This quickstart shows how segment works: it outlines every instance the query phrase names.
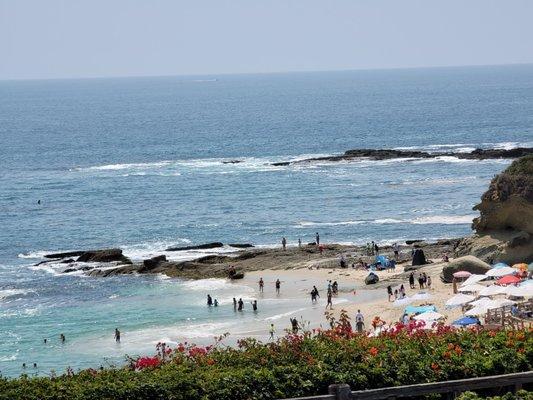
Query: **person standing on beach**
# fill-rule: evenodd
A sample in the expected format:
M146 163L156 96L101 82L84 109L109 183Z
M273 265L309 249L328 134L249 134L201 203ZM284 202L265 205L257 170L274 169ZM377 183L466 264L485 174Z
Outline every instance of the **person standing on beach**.
M399 261L399 245L396 243L395 242L392 246L394 253L394 257L396 261Z
M355 315L356 324L356 328L358 333L362 333L364 328L364 317L360 310L358 310L356 316Z
M331 310L332 308L332 291L330 290L328 290L327 295L327 301L326 310L328 307L329 306Z
M318 232L316 232L315 235L315 242L318 247L320 244L320 237Z
M423 289L424 285L424 279L422 273L420 273L418 278L419 288L422 289Z
M293 334L297 334L299 329L298 322L296 318L290 318L290 320L292 328L292 332Z
M374 242L374 245L375 255L379 255L379 247L376 242L375 244Z
M427 276L427 282L426 280L427 286L428 287L426 288L431 289L431 283L432 285L431 277L429 276Z
M313 288L311 292L311 296L312 302L316 302L317 301L317 297L320 297L318 289L317 290L316 286L313 286Z
M393 295L392 287L389 285L388 287L387 285L388 301L390 302Z
M262 276L259 281L259 290L262 294L264 291L264 282Z
M277 279L275 283L276 292L279 296L280 292L280 285L281 283L279 279Z
M119 330L118 329L117 327L115 330L115 336L114 334L115 340L118 343L120 343L121 338L121 334Z
M413 289L415 288L415 283L414 272L411 272L409 276L409 280L410 288Z
M302 245L301 238L298 238L298 246L300 250L302 247Z
M370 255L375 255L375 242L373 241L371 241L371 251Z
M282 240L282 247L285 252L286 248L287 241L285 237L283 237Z
M244 303L241 297L238 302L238 311L243 311L243 307Z
M272 324L271 322L269 331L270 335L270 340L274 340L275 328L273 322Z

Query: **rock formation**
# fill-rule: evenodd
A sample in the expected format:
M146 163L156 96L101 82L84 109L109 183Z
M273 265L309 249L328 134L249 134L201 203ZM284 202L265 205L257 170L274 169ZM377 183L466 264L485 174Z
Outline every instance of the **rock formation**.
M446 264L443 268L441 276L442 281L450 284L453 280L453 273L460 271L465 271L469 272L473 274L484 274L491 268L489 264L473 256L463 256L465 257L460 257Z
M471 254L487 262L491 263L500 261L509 263L526 262L533 262L533 154L517 159L503 172L495 177L491 182L488 190L483 195L480 203L473 208L480 212L480 216L473 221L473 229L477 232L474 236L461 240L456 249L456 256Z

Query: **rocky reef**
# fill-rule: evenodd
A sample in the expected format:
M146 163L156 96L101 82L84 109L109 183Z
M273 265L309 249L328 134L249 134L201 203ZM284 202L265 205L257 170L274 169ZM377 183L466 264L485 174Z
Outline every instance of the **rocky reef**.
M473 229L477 232L473 236L462 240L458 245L455 252L459 256L470 254L490 263L500 261L511 263L533 261L533 153L514 161L505 171L493 178L488 189L481 197L481 202L473 208L480 212L480 216L473 221Z
M388 149L359 149L349 150L341 155L311 158L301 160L272 163L271 165L280 166L313 162L322 162L355 161L360 159L379 160L384 160L404 158L422 159L444 157L442 156L455 157L461 159L483 160L486 159L517 158L529 155L533 155L533 148L515 148L513 149L476 149L470 152L431 152Z

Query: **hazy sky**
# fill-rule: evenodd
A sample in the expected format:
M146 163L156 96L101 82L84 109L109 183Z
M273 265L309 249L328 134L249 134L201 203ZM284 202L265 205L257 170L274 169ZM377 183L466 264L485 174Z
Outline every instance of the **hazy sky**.
M521 63L533 63L533 0L227 0L0 0L0 79L229 73L435 66Z

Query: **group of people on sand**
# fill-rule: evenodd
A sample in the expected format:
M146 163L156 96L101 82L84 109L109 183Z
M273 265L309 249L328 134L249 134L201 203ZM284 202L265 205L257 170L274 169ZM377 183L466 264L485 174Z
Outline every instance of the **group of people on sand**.
M419 273L417 280L419 285L419 289L425 289L423 288L431 289L432 282L431 277L432 276L429 276L424 272L420 273ZM411 272L409 276L409 282L411 290L416 288L415 283L415 276L414 272Z

